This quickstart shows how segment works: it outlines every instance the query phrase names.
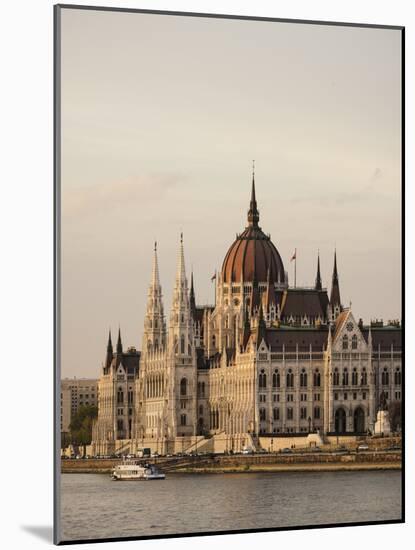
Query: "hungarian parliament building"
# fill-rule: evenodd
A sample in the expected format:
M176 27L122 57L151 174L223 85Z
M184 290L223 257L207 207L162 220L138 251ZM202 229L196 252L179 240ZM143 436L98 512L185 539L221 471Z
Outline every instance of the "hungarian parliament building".
M342 305L336 256L335 252L330 294L322 285L319 256L317 260L315 284L312 288L290 286L282 259L270 236L260 229L254 175L246 226L226 252L221 271L215 276L215 306L197 306L192 273L189 287L185 266L184 244L181 236L170 317L166 323L155 244L152 273L148 294L141 351L131 347L124 351L120 331L114 351L110 332L98 388L98 417L93 425L93 454L132 453L146 446L160 453L199 450L239 450L247 446L258 450L265 441L318 434L322 437L373 433L380 398L390 401L401 401L402 363L401 328L399 322L372 322L367 326L360 320L356 321L351 309Z

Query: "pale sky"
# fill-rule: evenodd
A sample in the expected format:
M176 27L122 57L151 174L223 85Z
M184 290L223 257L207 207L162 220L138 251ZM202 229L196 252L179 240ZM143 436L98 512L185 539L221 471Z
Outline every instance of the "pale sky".
M360 28L62 9L62 376L100 377L109 327L113 329L113 344L120 323L124 345L140 348L148 285L150 281L154 239L158 241L160 275L168 320L180 234L183 230L188 278L193 265L197 303L213 303L212 273L219 268L236 234L245 228L250 191L252 159L255 159L257 199L263 231L270 233L293 283L292 252L297 248L297 285L314 285L318 248L320 252L323 285L330 287L334 247L337 251L341 295L344 306L351 300L355 318L401 318L401 33L396 30Z

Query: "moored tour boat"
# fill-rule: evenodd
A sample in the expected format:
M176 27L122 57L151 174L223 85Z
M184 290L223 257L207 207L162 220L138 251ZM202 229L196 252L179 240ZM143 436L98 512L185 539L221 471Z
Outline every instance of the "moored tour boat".
M124 460L122 463L115 466L111 474L111 479L114 480L160 480L165 479L165 474L159 470L156 466L148 463L144 464L138 460Z

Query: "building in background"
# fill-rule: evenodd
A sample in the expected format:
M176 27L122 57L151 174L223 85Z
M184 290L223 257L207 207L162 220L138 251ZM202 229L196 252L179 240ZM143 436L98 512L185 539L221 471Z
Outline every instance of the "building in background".
M98 380L90 378L65 378L61 380L61 408L60 406L61 416L60 421L61 433L68 433L71 420L78 411L80 407L85 405L98 406Z
M93 430L94 454L136 452L137 448L148 447L160 453L198 450L237 451L246 446L259 448L275 438L306 436L316 431L324 437L373 433L381 392L389 400L401 401L402 362L401 331L399 322L365 324L355 319L351 309L342 306L336 252L334 258L330 294L322 285L320 259L317 255L315 285L310 288L290 286L282 259L270 236L260 229L254 175L245 230L238 235L225 256L221 270L215 277L215 306L197 306L193 277L189 289L185 266L183 238L181 236L173 297L168 327L165 318L156 247L154 251L153 270L148 294L141 353L132 348L124 355L119 334L117 348L114 354L110 335L99 385L98 417Z

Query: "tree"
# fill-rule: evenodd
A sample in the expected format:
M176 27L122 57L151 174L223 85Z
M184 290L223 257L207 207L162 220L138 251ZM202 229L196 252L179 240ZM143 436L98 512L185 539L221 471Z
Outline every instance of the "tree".
M67 432L61 432L61 449L64 453L70 443L70 434Z
M392 432L396 432L401 428L402 424L401 413L401 401L391 401L388 406L389 412L389 419L391 427Z
M96 419L98 414L98 408L94 406L82 406L74 417L73 417L69 426L71 437L71 441L73 445L83 446L83 456L86 456L86 445L90 445L92 438L92 427L94 419Z

